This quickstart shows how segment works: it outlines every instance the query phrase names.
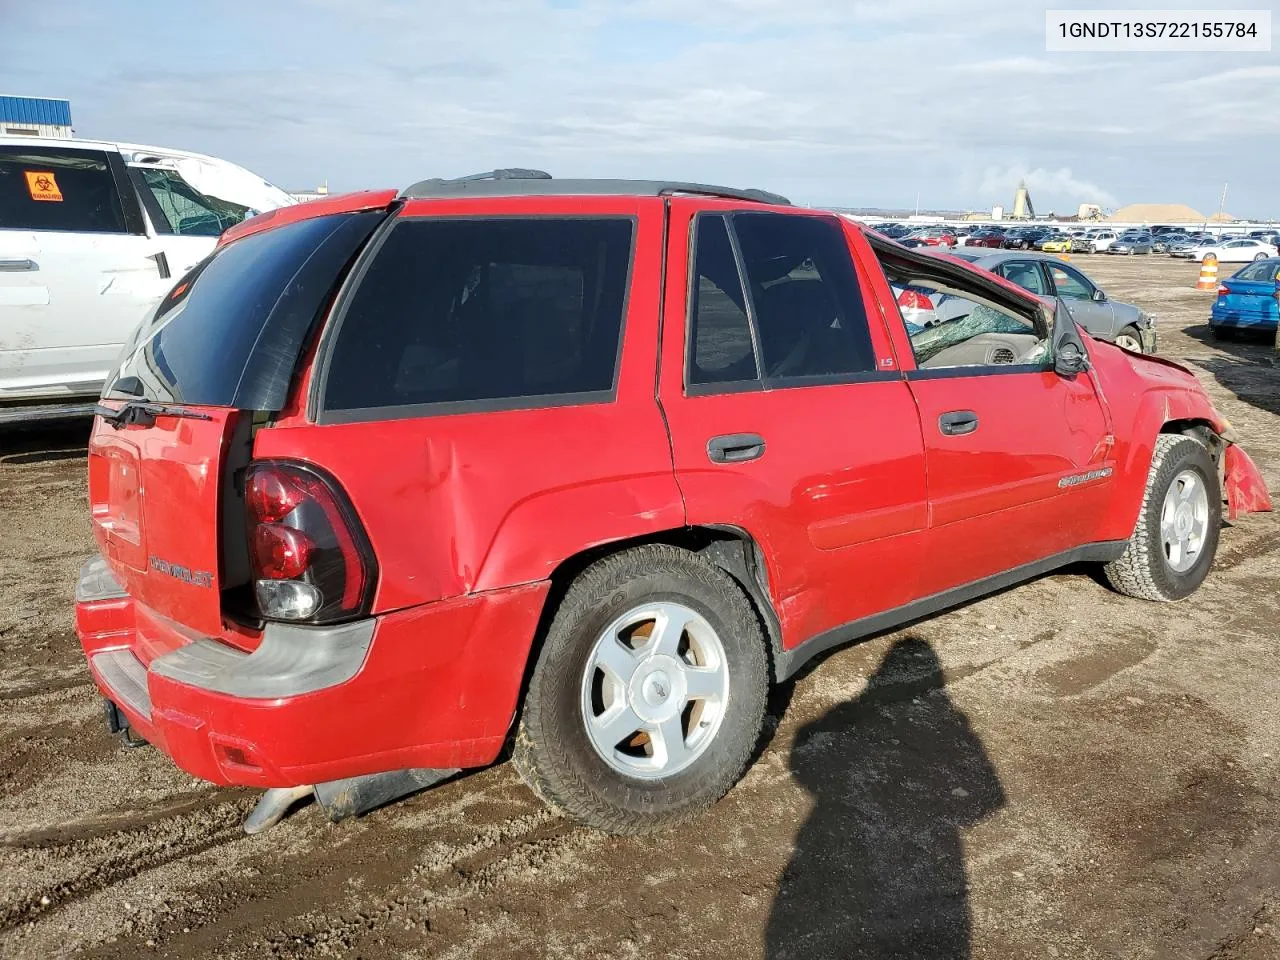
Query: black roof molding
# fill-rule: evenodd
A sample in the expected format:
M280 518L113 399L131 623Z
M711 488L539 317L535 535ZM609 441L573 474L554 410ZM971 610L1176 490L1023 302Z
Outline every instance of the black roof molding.
M743 189L688 182L609 179L555 179L543 171L517 168L505 168L453 179L432 178L415 183L401 192L400 197L406 199L442 198L586 195L660 196L679 195L695 195L790 206L790 201L783 196L758 189Z

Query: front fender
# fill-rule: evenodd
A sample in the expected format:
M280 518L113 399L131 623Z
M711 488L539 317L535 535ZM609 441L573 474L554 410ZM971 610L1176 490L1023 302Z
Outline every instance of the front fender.
M1141 505L1156 439L1171 423L1204 424L1221 437L1230 427L1217 411L1192 374L1171 363L1161 362L1161 358L1136 357L1110 345L1096 348L1092 352L1112 409L1116 431L1115 458L1117 465L1114 496L1102 530L1103 539L1126 540L1133 532Z

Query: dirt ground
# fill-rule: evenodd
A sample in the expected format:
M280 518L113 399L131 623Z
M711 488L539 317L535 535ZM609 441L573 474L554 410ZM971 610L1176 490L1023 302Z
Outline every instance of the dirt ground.
M1280 515L1250 516L1223 532L1216 568L1200 593L1178 605L1153 605L1115 595L1080 567L832 654L774 697L768 743L741 785L689 828L654 837L618 840L573 825L544 810L506 764L474 773L358 820L331 826L310 806L256 839L239 831L256 794L194 782L153 749L127 749L108 736L73 633L72 591L79 563L93 550L84 496L83 427L0 436L0 957L477 957L756 957L1199 958L1280 958ZM1280 495L1280 374L1265 342L1212 342L1204 325L1211 297L1193 290L1197 267L1163 258L1072 257L1115 298L1137 302L1160 317L1161 352L1192 365Z

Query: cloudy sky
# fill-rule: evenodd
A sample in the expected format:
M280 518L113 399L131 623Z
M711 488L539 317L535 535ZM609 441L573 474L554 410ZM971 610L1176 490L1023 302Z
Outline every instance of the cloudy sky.
M1038 210L1073 211L1077 203L1184 202L1206 213L1216 212L1223 183L1230 182L1227 209L1235 214L1280 218L1280 54L1046 54L1044 9L1108 4L1003 0L544 0L217 0L0 0L0 92L69 98L78 135L187 148L235 160L290 190L328 181L333 190L390 185L505 166L538 166L558 176L657 177L764 187L812 204L913 207L973 209L1011 201L1017 181L1026 178ZM1162 7L1271 9L1279 27L1275 0L1163 0Z

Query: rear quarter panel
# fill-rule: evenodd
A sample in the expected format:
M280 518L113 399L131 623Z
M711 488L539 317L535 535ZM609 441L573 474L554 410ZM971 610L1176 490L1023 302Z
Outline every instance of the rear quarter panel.
M345 489L366 529L381 567L374 612L546 579L563 560L589 547L683 526L686 514L671 462L670 446L655 395L660 288L663 265L663 201L656 198L601 198L597 199L509 198L494 203L421 201L408 205L404 212L458 216L628 215L638 218L616 399L608 402L316 426L297 416L256 436L254 456L302 459L325 467Z

